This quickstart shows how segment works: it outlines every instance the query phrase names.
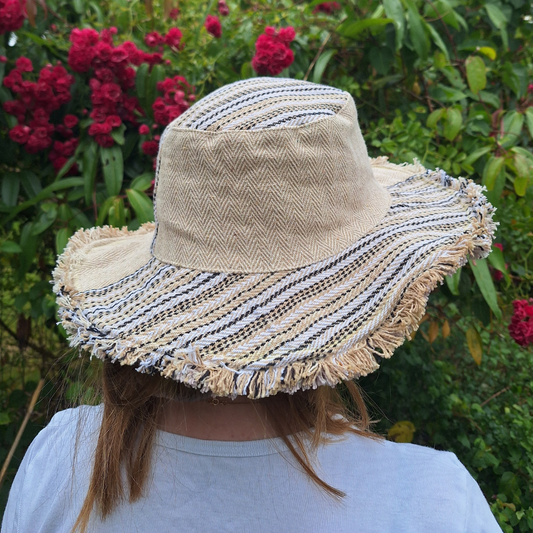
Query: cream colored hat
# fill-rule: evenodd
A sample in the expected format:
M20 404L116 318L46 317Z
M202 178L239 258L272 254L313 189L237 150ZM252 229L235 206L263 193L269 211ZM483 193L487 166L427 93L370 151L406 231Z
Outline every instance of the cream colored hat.
M255 78L227 85L202 99L167 127L162 137L156 176L155 224L149 222L136 231L106 227L78 231L70 240L53 273L60 317L72 343L100 358L136 367L139 372L156 373L218 396L261 398L355 378L376 370L382 357L388 357L419 324L431 289L471 258L485 257L490 251L493 233L492 208L477 185L463 178L453 179L441 171L427 171L418 164L393 165L384 158L370 159L358 124L355 104L349 93L327 86L283 78Z

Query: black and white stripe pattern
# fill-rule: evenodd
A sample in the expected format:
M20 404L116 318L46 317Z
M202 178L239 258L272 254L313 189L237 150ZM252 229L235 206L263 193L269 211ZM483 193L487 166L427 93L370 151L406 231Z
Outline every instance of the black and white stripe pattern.
M267 78L261 77L240 81L220 88L202 99L174 121L169 128L184 128L211 131L232 130L256 130L270 128L297 126L335 115L348 102L348 94L336 88L295 80L280 78Z

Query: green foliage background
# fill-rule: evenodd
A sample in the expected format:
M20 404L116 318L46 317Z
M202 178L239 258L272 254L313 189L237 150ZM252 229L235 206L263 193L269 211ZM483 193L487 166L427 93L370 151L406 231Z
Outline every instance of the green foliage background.
M281 76L326 83L349 91L356 100L361 125L371 156L386 155L395 163L417 159L428 168L440 167L452 175L464 175L486 186L500 224L497 239L505 251L494 250L487 260L465 267L432 295L425 320L418 333L383 364L380 372L361 380L384 433L399 420L414 423L415 432L390 432L389 437L454 451L479 482L504 532L533 531L533 448L532 349L519 347L507 334L513 300L531 297L533 276L532 168L533 98L530 90L533 28L531 6L526 0L387 0L345 1L333 15L312 13L317 2L228 0L230 15L222 19L223 37L215 40L203 27L206 14L216 14L216 3L192 0L182 5L176 22L165 16L171 2L47 0L48 14L38 7L35 28L27 22L15 35L5 35L0 51L10 61L0 64L0 80L21 54L29 57L37 68L59 59L66 65L70 31L75 27L118 27L117 44L129 38L141 46L145 34L153 30L164 32L174 25L182 29L184 48L178 53L164 52L171 64L137 73L137 92L150 125L156 80L179 73L195 86L198 98L225 84L255 75L251 67L255 41L266 25L295 27L298 36L291 46L296 60ZM56 308L49 281L56 256L76 229L104 223L133 229L152 216L149 183L153 176L151 159L143 155L137 130L128 128L113 150L120 163L104 174L102 151L86 133L90 121L81 122L81 143L71 163L77 162L80 175L65 177L67 166L57 175L44 154L30 155L7 136L15 117L0 112L0 171L1 175L0 230L1 307L0 316L0 460L7 455L35 386L42 376L46 385L0 491L0 504L4 504L12 478L28 444L50 416L78 396L93 368L68 350L63 331L56 326ZM60 112L77 114L89 104L86 77L76 75L72 101ZM0 101L12 100L13 96L1 86ZM490 275L500 269L504 278L494 284Z

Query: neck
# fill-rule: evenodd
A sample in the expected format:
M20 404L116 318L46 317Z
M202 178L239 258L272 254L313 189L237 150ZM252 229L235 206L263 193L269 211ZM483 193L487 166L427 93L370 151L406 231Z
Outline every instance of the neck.
M213 401L184 402L170 401L163 406L158 423L159 429L171 433L204 440L237 441L249 441L277 437L267 414L266 402L270 399L252 401L241 397L233 401L224 399L219 402Z

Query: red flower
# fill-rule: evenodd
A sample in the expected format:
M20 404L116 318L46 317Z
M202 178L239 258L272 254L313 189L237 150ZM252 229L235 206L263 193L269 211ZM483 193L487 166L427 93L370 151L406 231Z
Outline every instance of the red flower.
M72 128L78 123L78 119L75 115L69 114L64 117L64 125L68 128Z
M177 28L171 28L165 36L164 39L164 43L169 46L174 48L179 49L182 36L182 32Z
M113 138L108 134L98 134L100 135L95 135L94 139L95 139L96 143L105 148L107 148L113 146L114 142Z
M338 2L335 1L331 2L327 2L319 4L314 8L313 13L323 12L324 13L329 15L333 14L333 12L338 10L341 9L341 5Z
M16 31L22 27L24 21L25 15L22 5L23 5L20 0L2 0L0 3L0 34L3 34L7 32L12 32Z
M6 63L7 61L7 57L3 55L0 55L0 63Z
M509 326L509 331L512 338L521 346L526 346L533 343L533 297L528 300L517 300L513 301L514 313Z
M212 15L208 15L205 21L205 27L208 32L216 38L220 38L222 34L222 30L220 21L217 16Z
M260 35L256 42L256 53L252 60L252 66L258 74L263 74L277 75L294 62L294 54L288 45L295 37L295 33L294 28L290 27L283 28L278 32L272 27L266 27L264 34Z
M219 0L217 5L220 15L224 16L228 16L230 12L225 0Z
M158 152L159 143L156 141L145 141L142 145L142 150L144 154L151 156L156 156Z
M144 124L139 127L139 134L142 135L148 135L150 132L150 130L148 126Z
M119 127L122 123L121 119L119 116L115 115L111 115L106 118L105 122L111 126L113 128Z
M174 8L170 10L169 17L172 20L176 20L179 14L179 10L178 8Z
M24 72L29 72L33 71L33 66L31 60L26 57L22 56L16 60L16 67L19 71Z
M500 243L494 243L493 246L494 246L500 250L502 253L503 251L503 245Z
M104 83L101 87L101 91L103 98L107 100L112 102L116 102L120 100L122 93L121 88L117 84L113 83Z
M28 141L31 130L28 126L18 125L9 131L9 135L12 140L20 144L24 144Z
M144 40L145 44L151 48L153 48L157 46L163 42L163 37L156 31L149 33L145 36Z

